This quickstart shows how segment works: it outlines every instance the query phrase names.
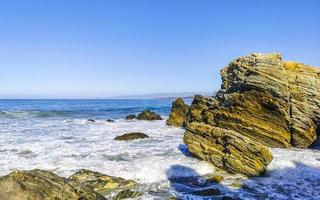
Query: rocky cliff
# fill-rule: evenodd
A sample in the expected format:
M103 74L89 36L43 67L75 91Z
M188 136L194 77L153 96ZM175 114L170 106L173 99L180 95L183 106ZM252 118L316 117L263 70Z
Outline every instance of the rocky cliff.
M196 96L187 114L187 129L184 140L193 154L229 171L238 172L251 176L261 174L272 159L266 147L292 147L307 148L317 139L317 128L320 121L320 69L299 63L282 61L281 54L251 54L234 60L227 66L221 70L222 81L221 90L213 97ZM256 161L251 160L253 155L263 157ZM226 162L226 156L234 158L232 163ZM194 130L195 126L203 126L207 128L198 128ZM222 138L229 135L231 141ZM214 142L221 139L228 142ZM228 149L230 145L235 149Z

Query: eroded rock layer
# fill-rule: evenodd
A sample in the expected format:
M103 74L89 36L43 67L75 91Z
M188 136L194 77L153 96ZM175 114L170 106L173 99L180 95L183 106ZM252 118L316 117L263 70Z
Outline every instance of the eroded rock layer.
M264 171L272 158L266 147L293 147L307 148L317 139L317 128L320 121L320 69L295 62L283 62L280 54L253 54L248 56L241 57L233 61L226 67L221 70L222 81L221 90L213 97L196 96L188 112L187 121L187 130L185 136L185 141L192 153L197 156L229 171L238 172L248 175L257 175ZM226 154L227 149L224 143L215 142L220 136L215 135L221 132L234 139L232 145L237 151L232 150L230 154Z

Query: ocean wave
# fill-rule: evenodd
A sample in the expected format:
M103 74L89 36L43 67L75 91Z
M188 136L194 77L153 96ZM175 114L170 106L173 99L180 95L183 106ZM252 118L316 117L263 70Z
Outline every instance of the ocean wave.
M56 110L46 111L28 110L18 110L16 111L0 111L0 117L11 118L21 118L38 117L48 117L65 116L69 115L73 112L69 111L60 111Z

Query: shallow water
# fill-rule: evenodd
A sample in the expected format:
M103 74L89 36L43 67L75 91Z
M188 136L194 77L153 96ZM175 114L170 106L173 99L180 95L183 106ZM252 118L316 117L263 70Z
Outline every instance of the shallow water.
M0 100L0 175L4 175L15 169L31 169L38 168L52 171L62 176L68 176L80 169L85 168L111 175L135 180L143 185L144 194L143 199L165 199L171 195L178 196L185 199L213 199L194 195L193 192L204 188L217 188L223 193L215 199L225 195L247 199L320 199L320 150L282 149L272 149L274 159L268 168L267 174L260 178L247 179L238 175L232 175L216 170L209 164L191 157L188 152L182 140L184 130L166 126L164 121L127 121L122 118L129 114L135 114L145 109L151 109L161 114L164 118L168 117L172 100L168 99L162 100L8 100ZM113 140L116 135L135 131L145 132L150 138L130 142ZM225 178L221 184L209 183L202 176L213 174L222 174ZM234 183L242 184L244 188L232 187ZM88 118L97 120L95 122L87 122ZM106 119L114 119L116 122L107 122Z

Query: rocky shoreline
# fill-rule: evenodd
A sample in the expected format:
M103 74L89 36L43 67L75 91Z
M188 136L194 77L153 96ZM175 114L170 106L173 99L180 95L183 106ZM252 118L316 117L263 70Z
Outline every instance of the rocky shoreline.
M179 98L173 102L170 115L166 122L170 126L185 128L184 142L187 146L186 153L212 164L218 169L228 172L249 176L262 176L273 159L271 148L275 147L280 148L308 148L316 141L320 132L320 69L299 63L283 61L280 54L251 54L234 60L226 67L221 70L222 82L221 90L211 97L196 95L190 106L184 103L183 99ZM109 199L116 200L131 198L139 198L146 193L153 193L142 188L146 187L136 181L108 175L85 169L80 170L68 177L63 177L48 171L36 169L30 170L14 171L0 178L0 199L12 200L21 199L54 199L97 200ZM216 197L220 199L239 199L237 196L217 188L225 177L215 174L205 177L195 175L188 178L174 177L168 177L171 187L175 187L191 195L207 197ZM118 136L113 140L124 140L129 144L135 140L146 142L152 138L144 133L132 131ZM134 120L162 120L161 116L149 110L145 110L139 114L126 116L126 120L130 123ZM184 171L193 170L179 165L170 167ZM246 188L244 184L234 182L231 186ZM191 191L184 191L184 187L197 188ZM88 124L96 123L95 119L88 119ZM113 120L109 119L105 121L112 125ZM177 197L168 197L168 199L180 199Z

